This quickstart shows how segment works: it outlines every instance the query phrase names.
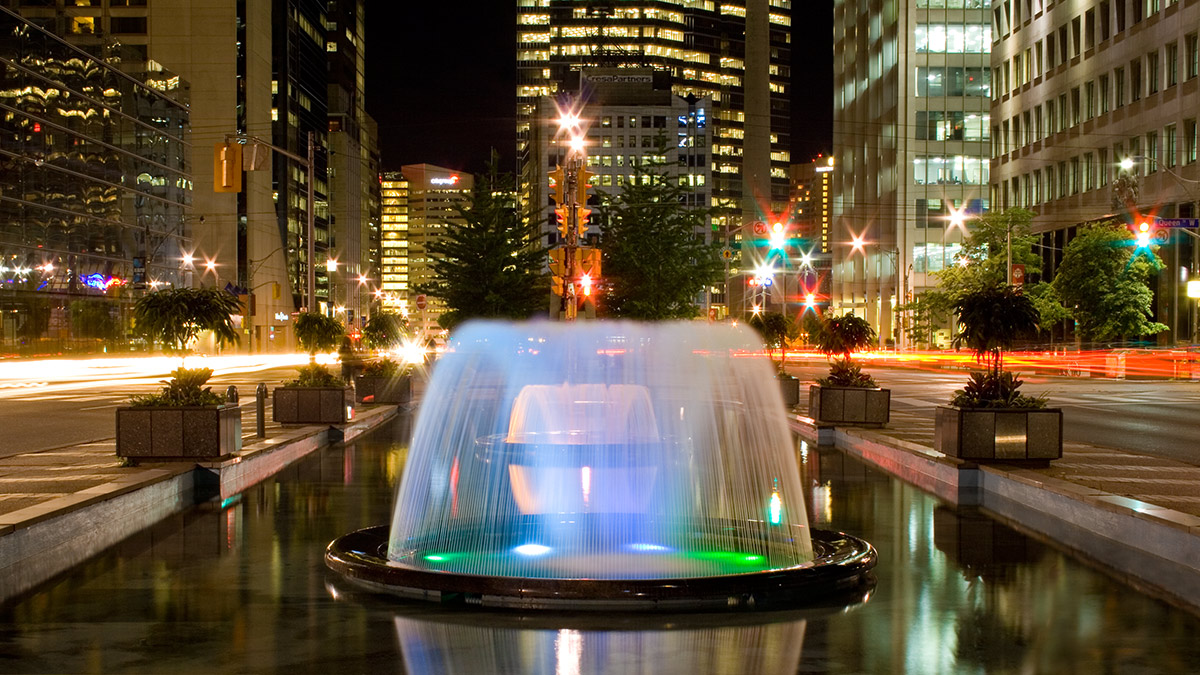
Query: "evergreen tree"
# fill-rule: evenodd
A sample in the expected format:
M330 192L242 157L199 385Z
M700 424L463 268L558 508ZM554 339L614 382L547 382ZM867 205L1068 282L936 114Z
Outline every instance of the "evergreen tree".
M703 235L708 209L685 205L685 198L693 192L668 175L666 161L669 151L664 136L659 136L658 159L635 166L630 180L616 196L602 195L607 202L603 209L607 221L602 231L603 274L608 290L600 310L614 316L644 320L662 320L692 318L701 311L697 301L702 290L720 279L723 271L719 242L705 242Z
M1054 288L1066 306L1072 309L1080 335L1085 340L1102 341L1151 335L1167 330L1167 326L1150 320L1152 295L1147 283L1151 273L1161 267L1161 262L1152 250L1136 248L1134 235L1121 222L1109 221L1080 228L1077 236L1068 243L1053 283Z
M451 225L445 237L428 244L427 249L436 278L431 283L418 286L415 291L443 299L449 310L439 318L439 325L449 330L470 318L526 319L547 308L549 284L543 271L546 260L546 248L539 243L539 230L536 219L524 219L515 204L514 182L511 175L499 173L497 156L494 151L486 173L475 185L464 204L455 208L463 223Z

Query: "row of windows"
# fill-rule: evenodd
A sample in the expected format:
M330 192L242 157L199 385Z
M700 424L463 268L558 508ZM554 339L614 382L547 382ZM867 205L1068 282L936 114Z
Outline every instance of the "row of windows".
M989 9L992 0L917 0L917 7L924 9Z
M1087 10L1081 17L1077 16L1071 23L1070 33L1073 38L1073 55L1078 57L1081 35L1084 40L1084 49L1092 49L1097 41L1097 19L1099 23L1099 40L1103 41L1116 34L1124 31L1127 25L1136 24L1158 13L1161 9L1178 4L1179 0L1106 0L1099 3L1098 8ZM1034 15L1042 13L1046 8L1045 0L1005 0L993 9L993 32L998 38L1019 30L1021 23L1030 21ZM1067 27L1063 26L1058 30L1063 62L1066 60ZM1049 6L1055 3L1051 0Z
M917 96L924 97L956 96L991 97L991 78L989 69L985 67L931 66L931 67L917 67L916 82Z
M990 26L983 24L921 24L916 25L914 35L915 49L917 53L980 54L990 54L991 34Z
M1158 172L1160 161L1168 168L1197 162L1198 137L1197 119L1188 119L1183 122L1182 136L1177 125L1173 124L1138 137L1114 144L1110 156L1108 148L1085 153L1014 178L997 186L1003 209L1010 206L1027 207L1101 188L1107 185L1117 170L1117 162L1127 158L1140 157L1140 168L1148 173Z
M986 113L966 113L962 111L917 111L916 116L916 139L935 141L986 141L989 137L990 115Z
M1172 41L1162 48L1151 51L1144 57L1132 61L1129 66L1129 89L1133 100L1137 100L1144 94L1157 92L1160 88L1174 86L1180 80L1180 50L1178 42ZM1045 38L1047 59L1043 58L1043 40L1021 54L1017 54L993 70L993 77L998 85L995 90L997 97L1003 93L1014 92L1038 77L1049 74L1055 65L1054 34ZM1196 77L1200 70L1200 43L1197 33L1192 33L1184 37L1183 72L1187 80ZM1114 70L1114 80L1118 88L1117 105L1122 105L1125 98L1125 69L1121 67ZM1065 47L1059 63L1066 61ZM1060 45L1066 45L1060 36Z
M986 160L974 156L957 155L948 157L940 156L916 156L913 161L913 174L915 183L919 185L987 185L989 181L989 166Z
M1157 93L1162 80L1169 87L1177 85L1179 78L1178 44L1172 41L1162 49L1166 56L1165 69L1160 64L1158 51L1152 52L1142 59L1136 59L1127 66L1119 66L1112 71L1058 96L1006 120L997 128L993 128L993 158L1084 122L1141 99L1143 95ZM1184 64L1185 77L1189 80L1200 76L1200 41L1196 32L1185 37L1186 58ZM1165 79L1161 79L1160 70L1165 70ZM1143 83L1143 66L1147 76Z

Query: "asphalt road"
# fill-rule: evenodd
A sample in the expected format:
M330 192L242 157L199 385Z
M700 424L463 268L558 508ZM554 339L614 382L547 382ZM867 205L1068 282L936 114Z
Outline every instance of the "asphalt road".
M1064 436L1066 440L1131 451L1200 465L1200 382L1157 380L1116 380L1097 378L1022 376L1024 393L1046 396L1050 406L1063 408L1064 414ZM954 391L963 387L968 373L961 371L933 371L873 366L867 369L882 386L892 389L891 408L933 418L937 406L946 404ZM790 372L805 380L823 376L827 369L821 365L789 367Z

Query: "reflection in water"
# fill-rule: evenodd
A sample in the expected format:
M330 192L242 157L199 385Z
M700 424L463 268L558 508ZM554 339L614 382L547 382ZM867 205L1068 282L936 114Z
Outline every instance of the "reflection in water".
M1200 662L1200 619L1148 597L1066 556L1051 542L1039 542L987 517L987 512L956 510L836 452L798 447L813 527L859 532L879 548L878 581L870 600L847 611L795 615L697 614L686 617L624 616L601 625L564 614L545 615L537 623L514 613L448 610L366 595L337 598L326 587L340 577L324 572L324 544L343 533L385 521L403 464L407 418L349 446L319 453L225 505L207 503L137 535L23 597L0 605L0 672L291 673L317 672L522 673L592 672L702 675L708 673L1195 673Z
M806 623L803 619L749 626L689 626L689 617L678 617L679 624L657 625L649 629L637 629L636 622L656 621L642 617L626 630L523 627L509 620L498 626L486 621L477 624L453 623L397 617L394 624L409 675L476 675L480 673L520 673L528 675L587 675L631 672L730 675L788 675L798 672Z

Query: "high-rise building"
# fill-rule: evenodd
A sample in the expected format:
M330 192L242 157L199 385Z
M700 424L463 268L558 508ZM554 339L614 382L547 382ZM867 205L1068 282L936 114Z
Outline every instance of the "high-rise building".
M251 294L243 344L252 351L293 348L290 316L307 303L309 269L313 271L317 310L331 312L350 301L356 324L365 311L356 279L370 276L371 229L378 224L369 215L377 198L378 154L364 108L364 0L272 0L260 2L213 2L209 0L40 0L36 2L0 1L93 53L105 53L118 43L133 57L122 60L122 70L155 69L162 63L193 83L191 102L194 200L185 222L195 246L196 284L227 287ZM214 192L213 145L250 136L286 152L247 145L240 192ZM308 260L308 214L312 211L314 260ZM309 137L312 141L313 199L308 198ZM331 179L339 184L336 200L331 198ZM329 260L339 261L335 272L327 272Z
M790 228L786 230L788 246L795 246L788 252L790 263L786 273L795 276L797 282L793 294L788 294L788 301L816 311L823 311L828 308L831 279L832 184L833 158L822 153L806 164L793 164L791 168L792 194L791 201L792 207ZM811 293L813 302L808 302Z
M384 310L409 314L408 300L412 295L409 282L408 199L409 181L399 172L385 172L382 176L381 188L380 245L380 287L378 297Z
M989 0L836 0L834 10L834 81L833 262L832 311L850 312L867 319L878 332L881 344L912 345L917 336L906 335L897 324L903 299L937 284L932 274L953 263L963 238L962 216L986 211L988 203L992 25ZM948 341L948 332L936 337Z
M416 305L415 287L433 282L435 277L428 246L446 235L450 227L464 224L456 208L463 204L474 185L474 177L470 174L428 164L402 165L401 175L407 183L407 246L400 249L408 251L407 296L400 299L407 302L410 325L415 326L421 336L432 336L442 332L436 321L448 309L441 299L430 295L425 298L426 305L423 309ZM384 263L385 270L390 264L385 256Z
M113 65L139 59L139 54L113 46L102 58L76 48L5 9L0 9L0 62L3 66L0 104L5 110L0 130L0 228L0 350L42 353L93 346L124 338L130 304L144 289L188 283L188 272L180 267L181 254L190 249L184 221L194 191L186 143L189 127L189 87L177 74L143 63L134 77Z
M1056 3L1024 1L1000 3L994 13L997 43L993 47L992 201L998 208L1021 207L1034 211L1033 230L1041 235L1044 279L1052 278L1066 246L1081 223L1116 217L1132 223L1154 218L1196 218L1200 172L1197 162L1197 121L1200 108L1200 37L1200 6L1172 1L1127 0ZM1153 282L1155 319L1169 327L1157 337L1163 345L1196 340L1196 300L1186 296L1187 281L1197 279L1200 257L1194 229L1163 228L1158 253L1165 265Z
M676 96L711 100L711 165L714 178L708 187L719 231L737 250L750 223L773 218L787 209L790 156L790 72L791 0L641 0L598 2L591 0L517 0L517 143L522 202L539 206L547 203L545 167L537 161L535 140L547 133L534 128L555 123L538 115L538 100L570 91L567 74L585 67L652 68L665 73ZM734 269L753 266L755 254L747 252L745 261L736 256Z

